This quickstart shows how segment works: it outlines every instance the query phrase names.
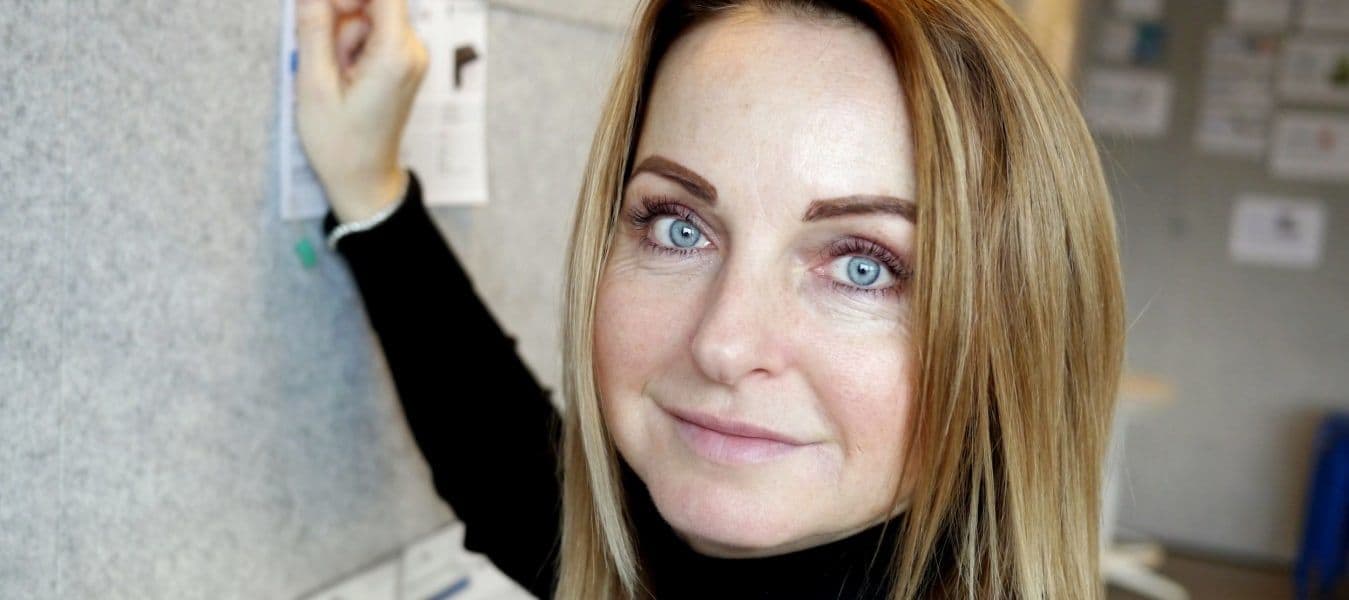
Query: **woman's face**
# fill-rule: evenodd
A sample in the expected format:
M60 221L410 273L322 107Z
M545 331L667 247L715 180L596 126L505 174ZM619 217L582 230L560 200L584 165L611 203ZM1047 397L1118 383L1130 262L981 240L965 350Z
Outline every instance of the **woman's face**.
M719 17L689 31L674 44L658 70L598 297L595 350L604 419L620 453L646 484L662 517L699 552L736 558L776 554L832 541L892 517L910 404L906 265L912 250L914 188L910 130L893 61L877 36L861 26L832 25L754 12Z

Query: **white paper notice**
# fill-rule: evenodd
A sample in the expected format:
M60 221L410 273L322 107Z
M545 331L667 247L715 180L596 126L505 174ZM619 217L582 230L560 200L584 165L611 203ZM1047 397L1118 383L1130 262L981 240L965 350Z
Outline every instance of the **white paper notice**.
M1157 72L1128 69L1097 68L1088 75L1083 102L1085 115L1093 130L1101 133L1153 137L1163 136L1167 129L1172 99L1172 82L1166 75Z
M1300 23L1304 28L1327 31L1349 31L1349 0L1303 0L1303 6Z
M455 523L441 531L407 548L402 557L401 600L435 600L452 598L456 600L522 599L531 598L523 589L495 568L487 558L481 555L467 552L463 549L464 527L462 523Z
M441 592L468 587L468 573L481 565L480 557L461 552L464 530L463 525L455 524L407 548L402 555L402 588L407 598L431 598Z
M409 546L395 558L346 579L317 594L306 596L305 600L525 600L533 597L502 573L484 556L463 549L464 524L456 522Z
M1339 106L1349 106L1349 38L1339 39L1320 37L1301 36L1287 40L1278 81L1280 96L1288 100L1329 104Z
M1213 153L1254 158L1262 156L1267 146L1269 125L1274 106L1273 75L1279 48L1279 35L1275 33L1252 32L1234 28L1214 29L1210 34L1205 63L1205 70L1196 129L1196 143L1200 149Z
M398 593L399 577L399 565L397 561L389 561L376 566L316 594L307 597L306 600L400 600Z
M1273 128L1270 164L1272 172L1277 176L1292 179L1331 181L1349 181L1349 116L1342 113L1323 113L1298 112L1282 114L1276 117Z
M1228 0L1227 16L1230 22L1237 25L1262 28L1279 29L1285 27L1291 18L1293 4L1292 0Z
M487 0L409 0L409 17L430 55L428 68L406 124L400 149L400 162L416 172L423 185L424 201L429 205L474 205L487 203L486 122ZM280 78L278 140L280 209L283 220L321 217L328 208L322 189L305 156L295 128L294 74L298 61L295 44L294 0L284 0L281 52L282 74Z
M1232 218L1229 250L1234 261L1247 263L1300 268L1314 268L1319 264L1325 235L1325 218L1324 207L1319 201L1308 199L1271 197L1255 195L1244 195L1237 200Z

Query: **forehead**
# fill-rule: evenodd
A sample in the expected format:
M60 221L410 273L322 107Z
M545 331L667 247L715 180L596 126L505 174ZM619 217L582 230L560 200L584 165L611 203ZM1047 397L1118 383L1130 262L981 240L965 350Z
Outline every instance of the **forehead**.
M797 208L815 197L864 193L914 197L910 133L902 92L889 51L871 30L855 25L826 23L787 16L744 11L710 20L684 33L668 50L656 74L636 154L636 162L653 153L669 157L704 175L725 197L770 198Z

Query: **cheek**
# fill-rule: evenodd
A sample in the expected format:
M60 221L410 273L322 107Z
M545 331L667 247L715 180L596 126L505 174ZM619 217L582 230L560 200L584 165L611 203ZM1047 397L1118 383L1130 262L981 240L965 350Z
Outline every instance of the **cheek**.
M835 427L846 468L844 477L851 480L860 493L880 502L898 486L898 479L912 407L909 380L910 363L905 340L888 336L880 339L830 344L835 350L816 362L823 367L816 380L824 388L817 390L820 397L826 400L824 407Z
M634 272L629 260L621 256L615 257L602 276L597 292L594 349L599 391L608 426L612 428L622 427L624 423L612 421L624 413L644 391L646 384L674 361L673 353L678 351L685 338L688 324L684 320L691 312L687 302L678 294L668 292L664 286L645 281L639 273Z

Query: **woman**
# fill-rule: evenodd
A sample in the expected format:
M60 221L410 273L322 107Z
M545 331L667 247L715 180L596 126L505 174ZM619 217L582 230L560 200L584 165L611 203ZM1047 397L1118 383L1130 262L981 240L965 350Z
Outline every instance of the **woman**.
M909 598L1096 598L1103 594L1096 568L1099 470L1123 355L1122 295L1113 216L1093 143L1071 98L1008 11L995 0L651 0L640 7L591 148L572 233L564 326L564 413L559 450L550 445L551 408L424 214L417 179L397 166L396 150L408 105L425 68L425 55L397 0L371 0L366 21L335 16L359 9L360 0L301 0L300 128L302 138L333 206L325 227L370 221L338 245L354 270L413 428L441 492L468 526L468 542L537 595L570 598L694 597ZM454 335L475 349L462 374L483 384L481 394L427 393L437 366L405 347L446 304L465 315ZM447 283L417 282L412 264Z

